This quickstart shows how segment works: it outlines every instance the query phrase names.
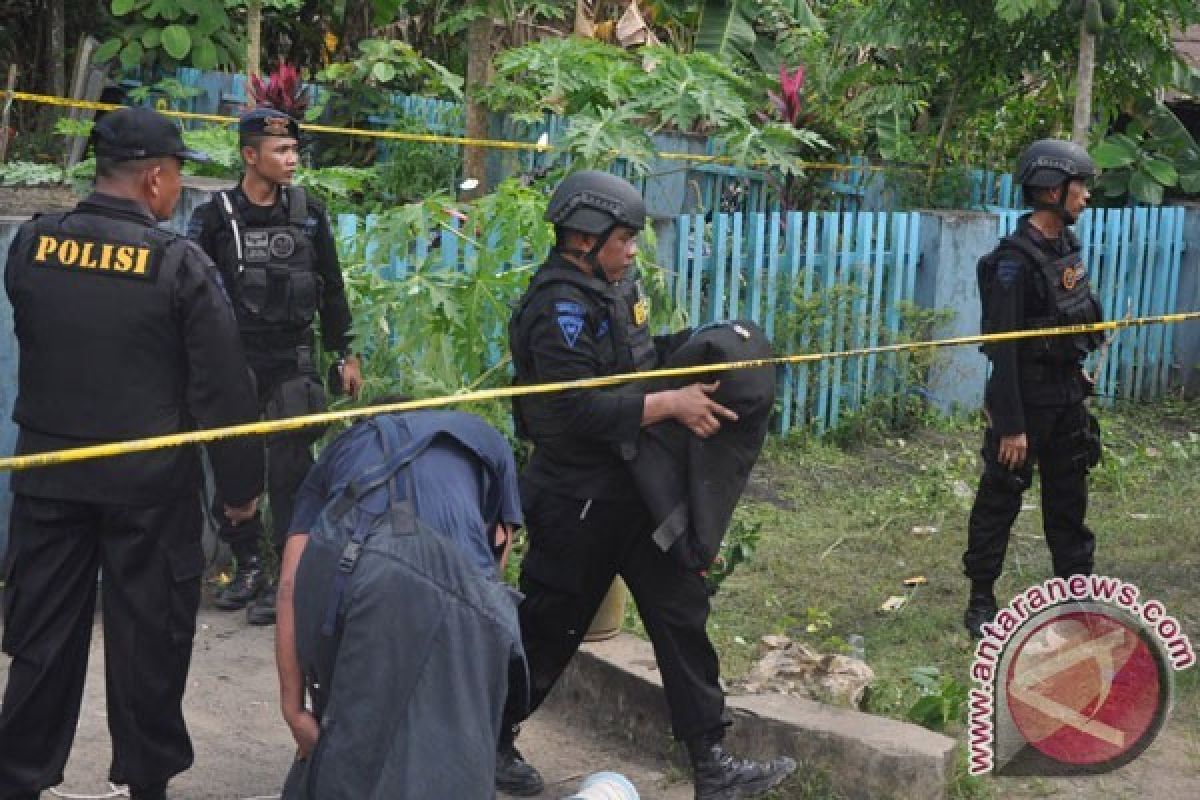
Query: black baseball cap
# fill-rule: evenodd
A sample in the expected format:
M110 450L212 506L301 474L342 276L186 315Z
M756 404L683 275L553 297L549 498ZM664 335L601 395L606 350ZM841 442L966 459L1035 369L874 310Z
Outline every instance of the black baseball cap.
M289 137L299 140L300 136L299 125L295 118L279 110L268 107L259 107L242 114L239 118L238 130L240 135L251 135Z
M153 110L142 107L131 107L117 110L106 114L97 121L93 127L91 140L97 156L117 161L124 161L169 156L200 162L207 162L211 159L205 153L189 149L185 146L179 126L167 117Z

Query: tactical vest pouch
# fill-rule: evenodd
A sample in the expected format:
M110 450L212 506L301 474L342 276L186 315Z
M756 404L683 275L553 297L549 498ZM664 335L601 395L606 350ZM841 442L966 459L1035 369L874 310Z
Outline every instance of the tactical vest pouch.
M1054 261L1032 243L1019 236L1010 236L1004 240L1017 249L1036 265L1043 277L1057 314L1051 326L1084 325L1099 322L1103 317L1102 310L1092 291L1086 268L1077 251ZM1102 345L1105 337L1099 331L1081 334L1048 337L1044 340L1050 360L1079 361Z
M316 253L314 247L302 227L308 209L303 189L288 186L289 225L265 227L247 227L228 191L220 193L216 203L232 232L232 250L224 257L236 264L236 305L240 316L255 322L281 326L306 326L311 324L318 310L321 281L315 270Z

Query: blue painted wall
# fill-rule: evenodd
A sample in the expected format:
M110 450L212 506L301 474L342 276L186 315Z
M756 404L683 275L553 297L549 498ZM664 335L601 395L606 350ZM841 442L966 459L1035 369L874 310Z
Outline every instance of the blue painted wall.
M977 260L996 246L999 218L986 212L930 211L921 214L920 232L921 254L918 268L915 301L921 307L952 312L952 318L934 331L934 339L975 335L979 333L980 311L975 271ZM981 407L987 361L976 347L963 346L939 350L926 389L932 402L943 412L971 411Z
M1189 204L1186 208L1184 218L1184 249L1180 268L1179 287L1175 311L1184 312L1200 309L1200 205ZM1200 322L1195 321L1175 325L1174 352L1176 371L1172 378L1191 396L1200 391Z

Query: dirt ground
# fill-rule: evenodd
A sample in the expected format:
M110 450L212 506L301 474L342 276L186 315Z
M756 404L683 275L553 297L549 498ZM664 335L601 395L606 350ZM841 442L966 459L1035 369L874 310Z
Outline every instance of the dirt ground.
M195 766L170 784L171 800L266 800L277 797L295 748L278 711L273 654L273 628L247 627L241 613L224 614L206 606L200 614L185 709L196 752ZM518 744L524 753L542 772L548 787L542 798L564 798L576 790L584 777L596 771L612 770L628 776L644 799L681 800L692 797L692 785L667 763L653 763L615 743L592 737L543 712L527 722ZM102 634L98 616L89 665L89 676L77 735L63 785L42 794L43 800L61 797L77 800L126 796L112 793L106 778L111 749L105 720ZM0 686L5 680L9 660L0 654Z

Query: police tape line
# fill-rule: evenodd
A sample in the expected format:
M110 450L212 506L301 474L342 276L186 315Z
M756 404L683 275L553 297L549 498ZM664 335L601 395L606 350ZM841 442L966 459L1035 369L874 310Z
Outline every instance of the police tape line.
M801 354L673 368L541 384L468 391L456 394L216 428L18 456L0 458L0 471L13 471L130 454L238 437L275 434L377 415L524 396L609 387L632 382L666 378L707 376L730 370L801 364L871 355L1010 341L1047 336L1086 334L1159 324L1172 324L1200 320L1200 310L1079 325L968 336L920 342L873 346L825 353Z
M458 145L491 149L530 151L542 153L561 152L565 149L548 144L395 131L351 128L300 122L300 129L310 132L427 143ZM40 104L89 110L110 111L126 107L118 104L82 100L25 92L15 91L4 95L12 99ZM800 169L839 171L901 171L926 173L935 167L910 167L875 165L857 165L796 160L794 165ZM668 161L687 161L709 164L736 165L738 161L731 156L668 152L656 152L656 157ZM211 122L225 125L234 124L239 120L234 117L164 109L160 109L159 113L180 119ZM750 166L761 166L763 162L751 162Z

